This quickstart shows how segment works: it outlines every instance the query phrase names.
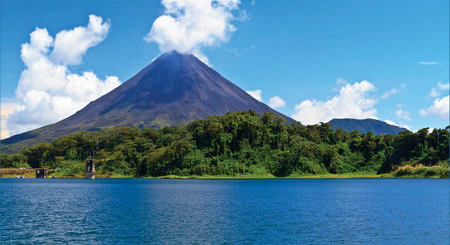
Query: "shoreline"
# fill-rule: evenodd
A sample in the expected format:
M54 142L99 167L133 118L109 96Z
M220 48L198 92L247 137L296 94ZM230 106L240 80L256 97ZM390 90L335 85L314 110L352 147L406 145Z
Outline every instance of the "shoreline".
M124 175L107 175L99 174L101 175L96 175L96 179L187 179L210 180L235 180L268 179L447 179L445 178L441 178L438 176L404 176L398 177L391 174L371 174L350 173L346 174L322 174L314 175L294 176L278 177L271 175L238 175L234 176L220 175L192 175L188 176L172 175L159 176L155 177L149 176L139 177ZM51 179L53 176L57 179L84 179L85 177L80 175L72 176L62 176L52 175L47 179ZM14 179L17 175L2 175L0 179ZM24 175L24 178L29 179L33 179L36 177L33 175Z

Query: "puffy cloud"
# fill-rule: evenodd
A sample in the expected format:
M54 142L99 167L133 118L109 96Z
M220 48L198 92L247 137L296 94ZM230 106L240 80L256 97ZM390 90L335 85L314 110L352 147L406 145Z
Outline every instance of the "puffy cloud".
M409 112L404 110L400 108L396 111L396 115L399 119L408 120L406 121L411 121L410 113Z
M376 118L376 109L373 108L377 101L369 97L369 92L376 90L373 84L365 80L360 82L356 82L353 84L347 84L340 89L339 93L329 100L325 101L315 100L317 99L305 100L295 106L295 110L292 117L304 124L309 125L316 124L320 122L327 122L334 118L356 118L360 119L367 118Z
M268 105L272 108L275 109L285 106L285 104L286 104L284 100L278 96L275 96L271 98L270 97Z
M144 40L148 42L156 42L162 52L166 52L174 50L183 53L192 53L207 63L207 58L201 52L201 47L208 47L228 40L231 33L237 29L230 23L235 19L232 12L239 8L240 0L162 0L162 4L165 9L164 14L156 19Z
M437 116L445 120L449 120L449 96L445 96L445 97L435 99L433 103L429 108L423 109L419 111L419 114L423 116Z
M82 57L90 47L97 45L106 37L110 25L108 21L104 22L101 17L90 15L88 25L75 28L71 30L64 30L56 34L55 40L50 36L45 28L36 28L30 35L30 42L22 45L21 57L26 67L21 73L15 99L17 106L12 114L8 116L6 127L11 135L19 133L61 120L67 117L86 106L90 101L94 100L118 86L120 82L116 76L108 76L103 80L99 79L93 72L84 72L80 74L71 73L68 66L80 63Z
M89 15L89 24L85 27L83 26L77 27L71 30L64 30L59 32L55 38L53 50L50 56L54 62L69 65L79 64L81 62L81 58L86 52L88 48L95 46L104 40L109 31L110 25L109 21L104 22L102 18L94 15Z
M261 102L262 102L262 91L259 89L251 91L246 91L247 93L257 100Z

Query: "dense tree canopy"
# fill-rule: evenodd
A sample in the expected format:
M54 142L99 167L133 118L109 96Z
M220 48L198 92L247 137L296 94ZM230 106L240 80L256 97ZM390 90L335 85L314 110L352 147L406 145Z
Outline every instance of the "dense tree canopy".
M408 131L395 135L386 135L376 136L372 133L363 134L356 131L346 132L339 129L335 131L327 124L308 126L286 124L283 118L267 113L260 115L253 111L231 113L221 116L214 116L192 122L186 126L170 127L159 129L128 127L118 127L95 132L78 132L58 139L50 143L42 143L13 154L1 154L1 167L11 167L28 164L32 167L58 168L66 161L85 161L88 157L96 158L98 171L138 176L187 175L226 175L264 173L282 176L311 174L365 172L374 172L385 173L393 171L400 166L422 164L426 166L436 165L441 161L447 161L449 157L449 126L445 129L435 129L431 132L426 128L413 133Z

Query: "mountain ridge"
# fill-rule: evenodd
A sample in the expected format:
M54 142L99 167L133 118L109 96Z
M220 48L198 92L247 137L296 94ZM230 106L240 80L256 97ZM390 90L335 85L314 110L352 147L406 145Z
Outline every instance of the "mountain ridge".
M166 126L173 126L214 115L222 115L228 112L238 111L253 110L260 114L264 112L272 112L276 115L282 117L289 123L295 123L295 120L276 111L265 104L257 100L191 54L183 54L173 51L161 55L150 64L142 69L132 77L110 92L91 102L82 109L62 120L46 126L10 137L0 141L2 150L11 150L41 142L50 141L58 137L78 131L88 131L117 126L131 126L159 128Z
M367 118L367 119L342 118L341 118L336 118L329 121L329 122L334 130L339 128L346 131L358 130L362 133L366 133L371 132L376 135L387 134L392 134L396 135L403 131L407 131L407 129L393 125L387 123L376 119Z

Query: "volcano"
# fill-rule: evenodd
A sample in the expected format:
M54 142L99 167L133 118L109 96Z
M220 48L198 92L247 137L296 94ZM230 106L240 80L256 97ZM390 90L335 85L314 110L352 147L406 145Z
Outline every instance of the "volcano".
M282 117L290 124L296 121L272 109L263 103L255 99L243 90L225 78L191 54L181 54L174 51L162 55L127 81L112 91L102 96L71 116L54 124L10 137L1 141L3 151L15 151L22 147L45 141L50 141L58 137L79 131L89 131L118 126L131 126L160 128L166 126L173 126L214 115L222 115L228 112L253 110L260 114L270 112Z

